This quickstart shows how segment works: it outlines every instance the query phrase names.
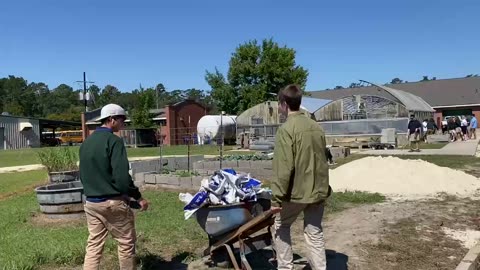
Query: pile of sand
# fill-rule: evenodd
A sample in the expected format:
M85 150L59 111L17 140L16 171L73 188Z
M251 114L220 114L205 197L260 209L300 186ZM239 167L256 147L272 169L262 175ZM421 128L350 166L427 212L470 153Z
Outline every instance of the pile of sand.
M342 190L376 192L394 197L400 197L410 199L419 198L432 197L441 192L462 197L472 196L480 187L480 180L473 176L460 171L438 166L434 164L421 160L405 160L394 157L366 157L346 164L330 171L330 184L334 191L344 191Z

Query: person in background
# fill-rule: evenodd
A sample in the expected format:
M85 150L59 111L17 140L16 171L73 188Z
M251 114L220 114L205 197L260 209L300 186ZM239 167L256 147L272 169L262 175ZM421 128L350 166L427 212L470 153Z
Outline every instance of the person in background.
M448 121L447 126L448 124L448 131L450 135L450 138L451 142L457 141L456 140L457 138L455 128L456 130L456 125L454 120L453 118L449 118Z
M472 119L471 117L470 123L471 137L476 140L476 129L478 125L477 120L474 114L472 114Z
M325 245L322 224L325 202L331 193L331 189L329 185L329 171L326 154L326 140L324 132L319 124L299 111L302 98L302 91L297 85L289 85L280 91L278 96L280 109L287 112L287 120L278 129L276 134L273 163L272 202L272 210L281 211L276 215L272 232L279 270L294 270L290 231L291 225L303 211L304 232L305 240L309 250L308 261L312 270L326 270L326 260Z
M471 137L471 129L470 125L471 119L471 115L467 115L469 116L466 116L467 124L467 139L470 139Z
M427 119L424 119L422 123L422 130L423 138L422 138L425 143L427 142L427 129L428 123Z
M461 125L462 135L462 139L463 141L467 140L467 130L468 124L467 120L465 116L462 116L461 119Z
M142 210L147 210L148 204L134 184L129 173L129 163L123 139L113 134L123 128L126 117L125 110L116 104L108 104L102 108L99 120L103 124L83 142L80 148L80 176L86 198L86 202L84 206L89 234L87 242L84 266L84 270L98 269L102 256L104 246L109 232L118 244L118 254L121 270L136 270L135 246L136 236L134 214L129 205L135 205Z
M430 118L427 124L427 135L431 135L436 134L436 133L438 129L438 128L433 118Z
M416 119L414 115L411 115L410 120L408 124L408 132L407 137L409 141L410 145L410 149L409 152L420 152L419 145L419 141L421 137L422 128L422 124ZM416 144L416 148L412 147Z
M448 120L444 118L441 123L442 133L443 135L447 133L449 133L448 124Z
M459 116L455 116L454 121L455 121L455 125L456 139L461 139L463 142L463 136L461 126L461 121Z
M326 152L327 160L329 165L334 165L337 163L334 163L333 158L333 156L329 147L326 148Z

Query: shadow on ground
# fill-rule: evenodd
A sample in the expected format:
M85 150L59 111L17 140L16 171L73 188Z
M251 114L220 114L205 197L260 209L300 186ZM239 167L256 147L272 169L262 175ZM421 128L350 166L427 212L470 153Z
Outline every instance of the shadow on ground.
M270 260L273 256L273 252L268 249L262 249L255 252L249 253L246 257L252 269L258 270L272 270L277 269L277 263ZM344 270L348 269L348 256L344 254L335 252L334 250L326 250L327 258L327 270ZM222 260L222 262L215 266L213 265L208 266L204 265L200 266L200 261L194 262L187 268L191 270L218 269L233 269L233 265L224 263L226 262ZM294 254L294 262L296 269L302 269L306 270L311 269L308 264L307 259L297 254ZM240 259L237 252L237 262L240 262ZM186 268L170 268L173 269L188 269ZM147 269L160 269L158 268L144 268ZM229 261L226 257L225 259Z
M180 270L184 270L188 268L188 264L183 262L195 255L187 252L178 254L169 261L164 260L163 258L157 255L153 254L146 254L139 257L141 267L140 270L155 270L159 269Z

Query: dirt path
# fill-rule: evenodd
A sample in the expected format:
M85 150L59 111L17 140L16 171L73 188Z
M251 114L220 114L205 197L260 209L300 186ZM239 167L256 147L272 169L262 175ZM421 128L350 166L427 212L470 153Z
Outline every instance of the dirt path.
M355 270L386 269L401 270L422 269L426 270L443 269L454 269L469 249L480 237L480 223L474 219L480 216L480 200L460 199L453 197L445 197L437 200L401 202L390 202L353 208L344 211L330 216L324 222L324 229L326 240L328 270L342 270L346 269ZM293 248L296 255L296 269L305 269L307 250L303 236L303 221L300 217L292 226L292 234ZM157 265L142 269L169 269L182 270L189 269L193 270L216 269L221 268L208 268L199 260L190 263L183 260L173 259L169 262L162 262ZM271 255L268 248L248 259L261 262L251 265L256 269L276 269L265 265L265 258Z
M324 221L323 226L326 242L328 264L330 269L368 269L363 267L365 260L361 244L365 242L372 243L378 243L381 231L385 224L394 223L400 219L408 217L420 210L416 203L406 203L385 203L374 205L358 207L346 210L335 215L331 216ZM295 243L293 247L296 253L302 257L307 256L307 248L305 244L303 233L303 220L299 218L292 228L292 241ZM306 259L299 259L297 263L302 264Z
M328 266L328 270L339 270L388 269L399 270L422 269L430 270L437 269L454 269L466 253L480 238L480 224L473 219L480 215L480 200L460 199L452 197L446 197L441 200L416 201L404 202L388 202L376 205L364 206L349 209L329 217L324 221ZM292 226L292 234L293 248L296 255L296 269L305 269L307 250L303 236L303 221L300 217ZM190 264L188 269L209 269L204 267L198 261ZM275 269L260 267L255 265L253 269Z
M329 218L324 224L329 270L359 269L454 269L472 245L480 238L479 224L472 219L479 215L480 202L466 199L461 200L450 197L443 201L433 200L418 202L392 202L369 206L364 206L347 210ZM292 237L294 242L294 250L302 257L308 254L303 237L303 225L301 219L294 224Z

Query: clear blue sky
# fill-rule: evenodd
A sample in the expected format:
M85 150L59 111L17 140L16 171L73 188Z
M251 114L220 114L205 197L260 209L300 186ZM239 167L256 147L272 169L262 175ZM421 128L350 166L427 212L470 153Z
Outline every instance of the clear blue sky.
M218 67L221 72L227 72L230 55L238 45L250 39L270 38L297 51L297 63L309 70L307 90L318 90L341 85L347 86L358 79L384 83L395 77L410 81L420 80L423 74L440 78L462 77L471 73L480 73L480 0L443 0L361 1L357 0L339 1L303 1L255 0L230 1L224 0L178 1L122 1L88 0L82 1L48 0L2 1L0 9L0 77L11 75L22 76L30 82L44 81L52 89L62 82L78 88L74 81L82 79L82 72L87 71L87 80L93 80L101 87L111 83L123 91L131 91L141 83L145 88L162 82L168 90L193 88L210 89L204 79L205 71Z

